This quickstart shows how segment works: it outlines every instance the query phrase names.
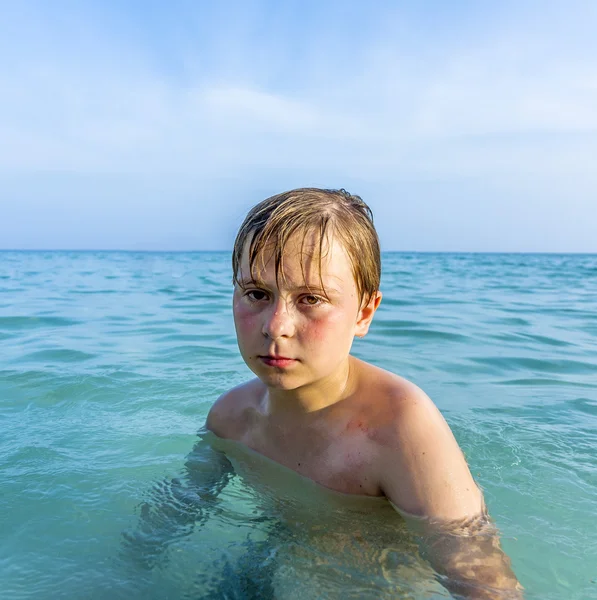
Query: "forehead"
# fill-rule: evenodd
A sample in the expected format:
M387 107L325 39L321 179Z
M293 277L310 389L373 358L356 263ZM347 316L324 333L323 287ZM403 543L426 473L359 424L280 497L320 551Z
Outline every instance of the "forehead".
M322 284L354 283L354 277L350 258L343 245L335 236L327 234L322 239L318 232L310 231L293 234L286 242L283 248L276 247L272 244L266 245L262 252L256 256L252 266L249 259L250 238L245 242L240 263L239 279L251 279L267 281L272 278L276 279L276 256L280 256L280 271L277 278L281 281L289 281L293 283Z

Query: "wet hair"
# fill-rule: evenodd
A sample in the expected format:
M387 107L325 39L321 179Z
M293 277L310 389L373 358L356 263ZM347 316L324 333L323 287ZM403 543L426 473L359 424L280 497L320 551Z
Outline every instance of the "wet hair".
M360 197L349 193L343 189L338 190L311 188L301 188L282 193L263 200L250 210L240 228L235 240L232 257L233 279L235 284L241 285L239 279L242 253L249 239L249 265L251 278L254 279L254 269L257 258L264 255L264 250L271 250L274 261L276 281L284 274L284 254L287 242L292 236L299 235L302 239L302 246L308 233L315 232L319 243L319 265L321 274L321 261L325 242L335 238L342 244L349 257L361 305L367 304L379 288L381 272L381 262L379 242L373 221L372 211ZM301 266L304 275L303 254L301 245Z

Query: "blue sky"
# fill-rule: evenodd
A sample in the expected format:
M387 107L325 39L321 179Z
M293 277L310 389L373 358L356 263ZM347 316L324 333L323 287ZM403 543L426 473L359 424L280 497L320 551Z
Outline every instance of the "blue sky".
M372 206L384 250L597 252L597 3L592 0L559 2L447 2L181 1L3 2L0 26L0 248L165 249L229 249L247 208L266 196L298 186L343 187L360 195Z

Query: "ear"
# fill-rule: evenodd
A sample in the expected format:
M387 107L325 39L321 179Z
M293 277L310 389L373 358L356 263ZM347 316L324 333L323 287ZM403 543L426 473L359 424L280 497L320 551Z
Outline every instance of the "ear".
M371 298L367 304L361 307L359 311L358 317L355 329L355 337L364 337L368 332L370 324L377 309L378 308L382 298L382 293L378 290Z

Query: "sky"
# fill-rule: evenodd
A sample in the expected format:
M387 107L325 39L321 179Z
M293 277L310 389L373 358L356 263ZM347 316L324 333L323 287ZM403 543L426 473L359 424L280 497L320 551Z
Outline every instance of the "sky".
M597 4L594 0L477 2L460 0L384 1L229 1L171 0L0 2L0 249L229 250L247 209L266 197L296 187L344 188L361 196L372 209L384 251L557 252L597 252Z

